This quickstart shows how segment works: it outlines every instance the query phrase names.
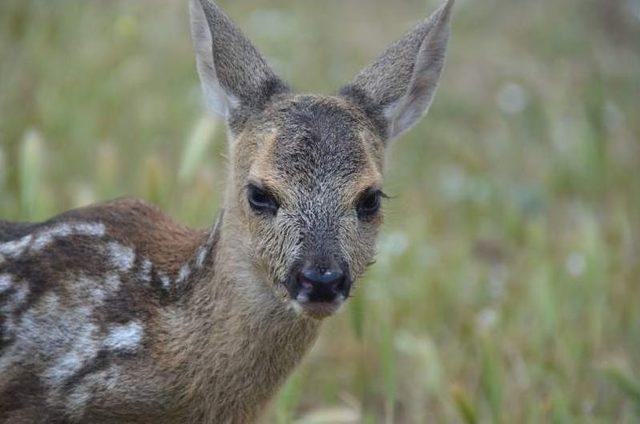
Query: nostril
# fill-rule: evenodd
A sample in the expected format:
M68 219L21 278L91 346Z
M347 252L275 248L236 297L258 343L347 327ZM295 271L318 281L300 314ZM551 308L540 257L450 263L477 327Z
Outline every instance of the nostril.
M299 271L298 278L298 294L307 301L314 302L333 302L341 294L346 295L345 291L347 286L345 274L339 268L335 267L320 271L319 267L308 266Z

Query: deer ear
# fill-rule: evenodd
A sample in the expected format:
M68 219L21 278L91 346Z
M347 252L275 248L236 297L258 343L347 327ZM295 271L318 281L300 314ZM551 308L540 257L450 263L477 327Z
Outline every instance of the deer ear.
M446 50L450 32L450 16L454 0L448 1L422 23L418 25L401 39L394 43L373 62L359 73L352 82L341 90L342 94L350 97L362 106L380 126L387 139L393 139L414 125L427 111L434 97L444 63Z
M262 109L273 96L288 90L287 86L275 74L258 51L218 6L212 0L190 0L191 29L200 81L208 105L214 112L228 119L236 109L254 111Z

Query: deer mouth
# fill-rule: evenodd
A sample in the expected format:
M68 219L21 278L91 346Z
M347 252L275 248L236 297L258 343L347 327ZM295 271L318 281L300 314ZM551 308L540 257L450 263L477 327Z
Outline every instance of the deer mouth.
M323 319L336 313L341 307L345 300L344 296L340 295L331 301L311 301L299 295L295 300L292 300L293 306L296 311L315 319Z

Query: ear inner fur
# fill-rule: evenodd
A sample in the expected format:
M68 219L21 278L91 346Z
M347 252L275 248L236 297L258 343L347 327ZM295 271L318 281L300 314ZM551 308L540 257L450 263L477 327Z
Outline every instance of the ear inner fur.
M444 65L444 59L450 31L450 18L454 0L448 0L444 5L423 22L417 25L403 37L391 45L375 60L358 74L353 81L341 90L342 94L351 98L362 107L377 124L385 138L393 139L416 123L426 112L435 94L439 78Z

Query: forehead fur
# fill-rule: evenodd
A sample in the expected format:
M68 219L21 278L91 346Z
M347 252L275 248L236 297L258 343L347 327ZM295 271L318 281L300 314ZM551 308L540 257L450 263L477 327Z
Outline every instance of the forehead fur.
M250 127L242 138L251 138L258 141L255 147L253 162L249 176L277 186L287 182L309 187L332 187L355 184L359 186L375 185L380 182L383 160L383 141L376 135L375 128L362 111L345 99L338 97L299 95L277 101L266 110L260 120Z

